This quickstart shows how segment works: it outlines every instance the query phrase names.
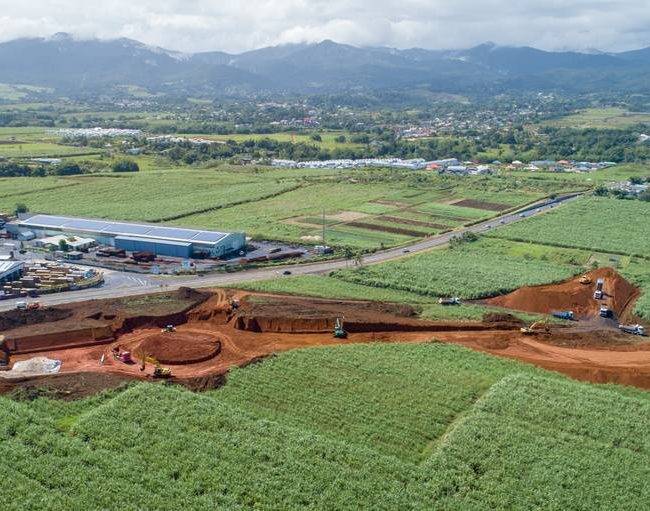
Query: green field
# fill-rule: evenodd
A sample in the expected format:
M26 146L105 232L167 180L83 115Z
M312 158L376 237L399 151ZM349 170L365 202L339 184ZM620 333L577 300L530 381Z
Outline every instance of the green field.
M586 109L564 117L542 123L546 125L559 127L578 128L625 128L639 124L650 124L650 113L642 113L628 112L620 108L611 107L613 108L594 108Z
M139 384L84 401L67 403L40 398L29 403L0 398L0 463L7 474L3 488L4 510L123 509L465 509L643 509L650 498L650 428L650 403L647 392L613 386L595 386L572 382L556 374L449 345L432 343L416 345L354 345L293 351L231 373L224 388L201 395L165 385Z
M467 299L474 299L501 294L525 285L533 285L561 281L582 271L580 259L561 261L554 261L534 254L522 253L518 254L510 243L496 240L484 239L477 242L467 244L451 249L435 250L391 262L354 269L340 270L333 274L339 279L372 287L396 289L433 297L444 296L456 296Z
M545 243L559 246L574 247L589 250L647 257L650 253L650 203L640 201L595 197L585 197L537 217L511 225L493 232L493 236L515 240Z

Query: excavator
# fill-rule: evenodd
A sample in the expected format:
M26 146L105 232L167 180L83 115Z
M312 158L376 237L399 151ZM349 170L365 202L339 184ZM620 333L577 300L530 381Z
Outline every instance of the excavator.
M343 323L341 319L337 317L336 319L334 328L333 333L333 337L337 339L346 339L348 335L343 326Z
M541 333L550 333L550 327L546 321L537 321L526 327L522 327L520 330L522 334L527 335L535 335Z
M146 363L154 364L154 370L152 376L155 378L169 378L172 376L172 372L170 368L166 368L161 366L158 360L144 352L139 353L141 361L140 371L144 371L146 367Z

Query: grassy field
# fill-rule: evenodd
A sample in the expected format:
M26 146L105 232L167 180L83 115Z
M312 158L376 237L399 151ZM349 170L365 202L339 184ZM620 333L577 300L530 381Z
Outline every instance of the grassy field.
M585 197L543 215L495 231L492 235L502 238L586 249L590 250L648 257L650 253L650 232L648 221L650 217L650 203L640 201L593 197Z
M224 388L201 395L168 386L142 384L80 402L55 402L42 398L27 403L0 397L0 465L12 475L3 488L4 509L232 509L492 509L573 508L596 509L642 509L649 498L650 402L646 392L614 386L590 386L513 361L495 358L450 345L433 343L417 345L354 345L293 351L231 373Z
M564 117L542 123L545 125L574 128L624 128L636 125L641 123L650 124L650 113L640 113L628 112L620 108L594 108L586 109Z
M219 135L183 134L183 136L187 136L211 139L212 140L226 141L231 140L240 143L251 140L259 140L268 139L280 142L305 143L329 150L339 148L346 148L361 149L365 147L365 144L354 143L350 141L351 133L343 131L326 131L322 132L318 131L321 141L316 141L312 139L310 134L286 132L263 134L239 134ZM336 140L339 136L344 136L346 139L343 143Z
M436 250L387 263L359 268L337 271L334 275L341 280L381 288L390 288L434 297L443 296L456 296L467 299L474 299L501 294L525 285L533 285L564 280L582 271L579 260L551 261L543 257L532 254L516 253L518 249L509 243L495 240L484 239L477 242L467 244L451 249Z

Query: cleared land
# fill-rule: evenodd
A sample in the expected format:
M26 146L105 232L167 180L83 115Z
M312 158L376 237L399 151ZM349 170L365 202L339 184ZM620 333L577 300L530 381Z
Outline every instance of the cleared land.
M13 474L5 490L7 509L136 508L177 509L233 508L424 509L529 509L553 502L565 510L579 502L587 508L641 509L650 497L648 486L650 408L647 393L615 387L601 388L570 382L550 373L443 344L346 346L296 351L232 373L224 389L201 395L174 388L144 384L81 402L65 403L39 399L29 404L0 398L2 465Z
M650 123L650 114L639 112L629 112L619 108L591 108L554 120L545 122L542 124L553 126L575 128L626 128L637 124Z

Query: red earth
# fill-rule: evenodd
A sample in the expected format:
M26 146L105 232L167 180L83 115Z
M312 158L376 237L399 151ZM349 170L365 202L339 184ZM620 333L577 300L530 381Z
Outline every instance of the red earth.
M135 316L125 315L116 301L110 302L111 313L107 319L93 312L93 321L103 321L113 332L113 338L101 339L70 347L64 328L67 324L78 339L79 333L66 319L40 323L37 330L43 334L44 343L37 355L62 360L61 374L48 377L23 377L13 382L0 378L0 391L7 391L14 385L34 385L34 380L68 388L75 374L88 380L94 374L109 386L119 384L124 378L151 379L154 367L150 362L142 372L139 363L125 364L111 357L112 348L118 346L135 354L143 352L171 369L174 381L199 389L214 387L223 383L223 376L232 366L242 366L273 354L292 349L324 345L378 342L410 343L434 340L453 343L491 354L524 361L586 381L622 383L650 389L650 341L623 334L610 324L595 320L599 303L592 298L594 284L586 286L574 279L557 285L523 288L508 295L492 299L488 303L534 312L571 309L588 320L566 325L552 325L549 333L530 336L520 333L521 322L506 314L493 314L479 322L435 322L418 320L412 307L406 305L344 300L330 300L218 290L208 296L187 296L178 303L178 310L164 310L160 314ZM610 269L602 269L589 273L593 281L604 276L607 301L617 314L628 316L639 291ZM342 319L349 334L346 340L333 339L332 330L337 317ZM34 353L12 354L11 362L35 357ZM161 333L161 326L175 323L177 332ZM92 307L85 306L86 312L105 309L101 302L93 302ZM50 350L45 343L53 331L57 339ZM80 303L73 311L72 318L77 318L84 306ZM231 306L233 297L239 301L239 307ZM84 394L76 385L70 392ZM15 340L26 334L23 326ZM101 385L99 381L88 385L91 389ZM186 305L190 297L195 305Z

